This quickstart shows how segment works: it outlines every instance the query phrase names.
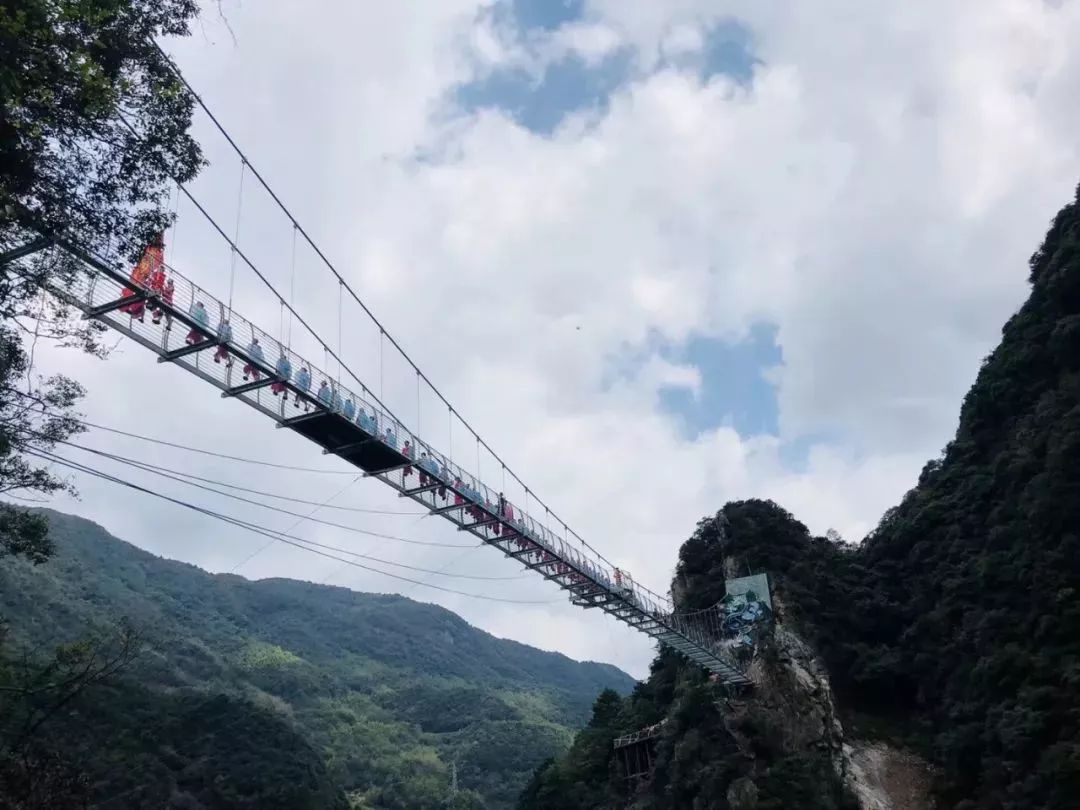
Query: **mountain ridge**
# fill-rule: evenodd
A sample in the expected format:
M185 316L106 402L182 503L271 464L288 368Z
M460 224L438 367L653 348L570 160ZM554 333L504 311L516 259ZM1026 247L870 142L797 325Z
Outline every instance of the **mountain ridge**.
M396 595L370 594L283 578L252 580L230 574L212 574L190 564L163 558L111 536L103 527L82 518L39 509L48 516L57 554L41 567L10 559L0 569L0 613L11 622L11 643L32 641L38 647L65 643L109 629L123 616L142 631L147 649L125 682L140 712L153 716L155 699L167 710L190 714L204 700L239 718L253 705L266 714L265 729L282 721L281 739L301 739L325 765L325 778L316 779L322 802L334 782L349 793L357 807L438 807L449 784L449 765L457 758L460 786L483 806L508 807L536 764L569 744L573 729L584 721L595 692L609 686L628 692L635 680L611 665L577 661L478 630L447 609ZM161 763L169 757L130 745L148 773L163 773ZM215 790L200 783L192 806L211 806ZM258 806L293 806L282 795L259 795ZM123 724L105 712L97 720L106 732ZM109 774L97 774L106 784L97 799L108 799ZM153 720L168 735L172 727L166 717ZM267 755L275 761L286 753L274 750ZM238 773L255 767L246 759ZM128 700L113 689L111 700ZM211 727L199 739L214 737Z

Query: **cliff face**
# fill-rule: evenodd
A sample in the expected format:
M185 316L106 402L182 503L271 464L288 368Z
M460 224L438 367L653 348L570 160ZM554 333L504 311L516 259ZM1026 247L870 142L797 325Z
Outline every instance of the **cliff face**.
M589 730L580 736L569 753L538 772L520 802L522 808L700 808L853 810L860 805L846 784L845 735L826 670L810 644L800 636L791 600L802 595L797 585L803 581L784 572L826 566L838 550L813 543L804 527L773 504L753 502L729 505L720 514L702 521L682 550L677 578L684 586L683 602L695 609L723 597L725 574L746 570L743 548L769 549L770 576L779 583L772 589L776 627L759 639L750 668L754 689L733 694L669 651L660 651L648 678L630 698L595 714ZM613 737L665 720L648 753L656 766L638 779L626 779L625 764L611 754ZM752 569L765 570L753 560Z
M715 704L737 747L737 756L748 763L747 773L730 784L724 797L731 810L756 810L764 805L756 782L768 773L773 758L758 762L759 736L762 732L774 738L774 746L785 757L816 761L822 769L817 778L822 786L839 794L838 806L857 806L863 810L931 810L938 805L932 793L934 774L932 766L922 757L897 742L853 737L842 721L826 667L814 649L783 621L776 621L769 641L759 650L749 670L754 681L753 693L739 698L719 698ZM784 611L783 600L778 594L773 597L779 611Z
M757 689L767 703L773 702L772 694L779 692L788 698L778 707L782 719L803 729L795 744L801 749L819 748L826 752L835 773L863 810L931 810L938 805L931 791L934 777L933 767L922 757L898 743L858 738L850 735L840 717L828 674L819 656L792 630L779 623L774 631L777 664L768 675L765 666Z
M793 579L794 565L776 558L778 587L772 597L777 617L766 643L758 650L749 670L754 682L753 693L741 700L717 702L718 708L727 714L729 727L756 722L775 730L786 755L814 758L831 766L831 774L819 775L823 782L839 779L845 799L866 810L932 810L938 803L932 791L935 775L933 765L898 740L862 739L843 722L827 667L820 654L798 633L799 611L790 609L784 587L793 589L796 599L807 599ZM801 525L769 503L729 504L738 527L763 522L776 532L775 520L785 522L796 539L792 549L814 545ZM720 529L719 547L724 551L723 571L729 576L746 561L741 559L749 545L732 532L732 524L723 510L712 523ZM753 810L760 805L753 779L744 778L728 792L727 803L736 810ZM819 550L822 565L836 551L830 568L851 562L841 549L823 545ZM741 753L753 759L754 739L735 735ZM760 550L761 537L753 540Z
M864 810L928 810L938 805L931 792L932 770L925 760L910 752L881 742L854 741L844 746L847 783Z
M608 768L577 769L570 754L537 772L520 807L765 808L823 808L1009 810L1080 807L1080 505L1080 209L1074 201L1060 212L1031 264L1032 295L1004 327L1002 343L987 359L963 404L958 432L940 458L927 463L916 485L858 548L811 536L804 525L774 503L739 501L704 519L680 550L674 593L681 610L707 609L725 596L725 577L731 570L767 572L773 585L776 625L771 640L759 646L752 669L756 687L749 696L725 696L699 672L665 651L658 656L648 680L591 732L594 750L602 730L612 736L667 719L651 751L656 765L646 780L625 781L609 751Z

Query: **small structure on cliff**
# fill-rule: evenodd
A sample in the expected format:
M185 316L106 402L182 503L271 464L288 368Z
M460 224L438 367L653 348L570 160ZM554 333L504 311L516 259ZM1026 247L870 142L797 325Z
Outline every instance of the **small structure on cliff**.
M666 720L613 740L613 747L624 778L637 786L641 783L649 781L652 777L655 765L655 746Z

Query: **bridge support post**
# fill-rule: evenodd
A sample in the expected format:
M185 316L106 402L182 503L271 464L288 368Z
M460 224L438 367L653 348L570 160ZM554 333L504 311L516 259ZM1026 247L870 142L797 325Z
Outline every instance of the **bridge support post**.
M208 338L208 339L171 351L158 358L159 363L173 362L183 357L208 349L218 347L218 342Z
M88 320L97 318L126 306L141 303L147 300L149 294L144 291L137 291L134 295L120 298L92 308L87 310L82 316L83 320Z
M269 386L278 381L274 377L265 377L264 378L238 386L229 389L221 394L221 398L228 398L238 396L261 388Z

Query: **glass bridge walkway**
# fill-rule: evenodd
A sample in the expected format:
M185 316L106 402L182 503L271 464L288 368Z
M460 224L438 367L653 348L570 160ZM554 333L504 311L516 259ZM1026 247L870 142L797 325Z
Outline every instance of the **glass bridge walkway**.
M171 268L166 268L175 286L169 302L145 289L134 288L129 276L110 261L67 242L59 248L78 261L72 277L50 289L55 296L155 353L160 363L173 363L220 390L222 397L238 399L283 427L295 432L396 490L420 505L568 592L573 605L599 609L688 657L729 686L750 686L744 667L731 653L730 642L712 632L700 618L676 614L671 601L634 582L629 573L611 566L569 532L560 535L471 475L380 408L373 397L343 389L333 378L289 349ZM147 309L144 323L125 311L142 301ZM287 380L275 371L283 354L292 370ZM259 376L243 383L240 378L244 365L259 370ZM234 361L230 365L212 358L224 346ZM165 312L160 324L154 324L149 313L151 305ZM257 337L264 356L255 358L248 349ZM191 313L199 302L208 315L204 323ZM232 334L219 335L218 326L227 316ZM311 382L307 387L298 376L302 368L309 369ZM316 391L324 379L332 390L321 398ZM304 408L294 406L297 396Z

